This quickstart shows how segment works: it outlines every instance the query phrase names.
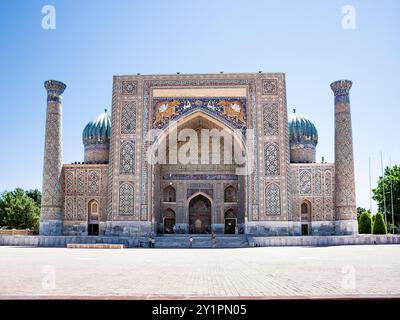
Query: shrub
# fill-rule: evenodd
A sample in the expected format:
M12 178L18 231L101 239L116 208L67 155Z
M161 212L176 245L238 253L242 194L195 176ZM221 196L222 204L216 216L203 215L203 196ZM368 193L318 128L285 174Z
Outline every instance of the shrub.
M368 211L365 211L360 215L358 225L358 230L360 234L371 234L372 228L372 220L370 215Z
M385 225L384 219L382 214L378 212L375 217L373 225L373 234L386 234L387 232L386 223Z

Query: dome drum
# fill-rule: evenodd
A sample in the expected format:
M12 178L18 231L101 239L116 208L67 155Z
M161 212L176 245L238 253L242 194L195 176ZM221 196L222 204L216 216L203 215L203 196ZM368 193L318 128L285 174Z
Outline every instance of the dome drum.
M111 123L110 118L105 109L105 112L99 115L95 121L90 121L85 127L82 134L82 139L84 146L84 161L87 163L108 163L109 153L109 148L111 132Z
M296 113L296 110L288 116L289 139L290 145L290 161L293 163L310 163L315 162L316 156L316 146L318 142L318 133L316 128L314 124L309 120L300 114Z

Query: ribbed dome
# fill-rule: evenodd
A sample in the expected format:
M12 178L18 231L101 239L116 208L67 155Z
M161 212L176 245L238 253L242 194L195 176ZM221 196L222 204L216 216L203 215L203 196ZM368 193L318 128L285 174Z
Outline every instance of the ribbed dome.
M311 121L307 119L302 115L298 113L297 114L295 109L293 113L289 114L288 118L289 140L291 144L307 144L311 143L315 146L318 142L318 134L317 130L315 126Z
M82 138L84 144L103 143L108 143L110 139L111 131L111 122L110 117L107 113L106 109L105 112L99 115L96 120L89 122L85 127L83 131Z

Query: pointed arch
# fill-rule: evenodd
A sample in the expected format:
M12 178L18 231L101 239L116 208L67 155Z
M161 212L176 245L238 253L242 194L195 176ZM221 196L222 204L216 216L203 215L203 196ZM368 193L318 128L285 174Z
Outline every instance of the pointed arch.
M224 190L224 202L236 202L237 200L237 191L235 187L231 185L228 185Z

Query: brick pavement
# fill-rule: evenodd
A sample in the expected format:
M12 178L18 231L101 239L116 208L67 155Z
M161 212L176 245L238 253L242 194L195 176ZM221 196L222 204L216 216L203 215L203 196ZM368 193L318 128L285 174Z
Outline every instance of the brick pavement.
M0 247L0 298L44 298L48 297L67 298L104 298L108 297L121 298L174 298L178 297L195 298L283 298L309 297L332 298L347 296L361 297L393 296L400 297L400 245L369 245L364 246L310 247L278 247L227 249L83 249L49 248Z

